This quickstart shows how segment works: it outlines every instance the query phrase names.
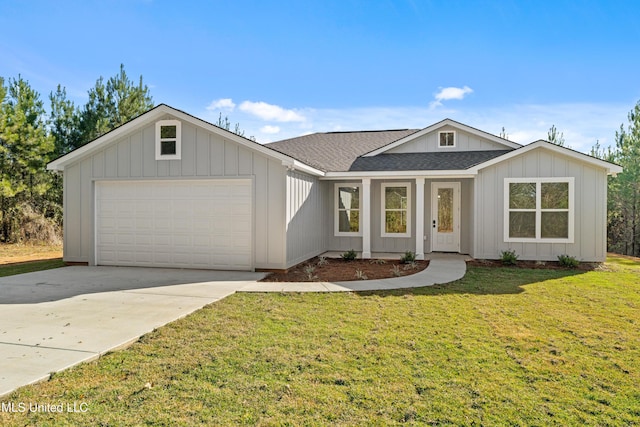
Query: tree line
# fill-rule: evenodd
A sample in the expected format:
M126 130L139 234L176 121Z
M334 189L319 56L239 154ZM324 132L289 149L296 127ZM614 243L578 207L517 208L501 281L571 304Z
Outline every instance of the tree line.
M628 123L626 127L622 124L615 134L615 147L603 149L598 142L592 147L590 154L595 157L616 163L624 168L624 171L615 177L611 176L608 179L608 229L607 234L609 251L626 255L640 257L640 100L628 114Z
M82 105L77 105L67 97L66 89L60 85L48 94L49 112L38 93L20 76L6 80L0 76L0 242L59 241L62 227L62 177L57 173L46 171L46 163L73 150L154 107L151 92L141 76L135 82L129 78L122 64L118 73L107 80L100 76L93 87L88 90L88 101ZM603 149L597 141L591 150L590 155L621 165L625 170L616 177L608 177L608 250L622 254L640 256L640 100L628 115L628 126L621 125L615 133L615 146ZM559 145L565 145L564 136L553 125L546 136L548 140ZM233 130L227 117L220 115L216 125L241 135L245 134L237 123ZM504 127L500 136L509 139Z
M6 80L0 76L0 242L8 243L34 241L60 242L62 222L62 178L59 174L46 171L46 163L75 149L143 113L154 106L148 86L144 84L142 75L137 83L129 79L122 64L118 74L106 80L102 77L98 78L94 86L88 90L88 101L83 105L77 105L67 97L66 89L60 85L49 94L50 112L46 113L44 101L22 76Z

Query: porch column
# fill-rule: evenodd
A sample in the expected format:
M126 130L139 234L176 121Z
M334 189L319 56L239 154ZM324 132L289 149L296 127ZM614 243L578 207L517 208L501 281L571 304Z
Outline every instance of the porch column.
M416 178L416 246L415 244L416 259L420 260L424 260L424 222L425 218L424 213L425 181L425 178Z
M361 216L362 238L362 259L371 259L371 235L370 237L371 229L371 182L370 178L362 178L362 189L363 193L362 204L360 212Z

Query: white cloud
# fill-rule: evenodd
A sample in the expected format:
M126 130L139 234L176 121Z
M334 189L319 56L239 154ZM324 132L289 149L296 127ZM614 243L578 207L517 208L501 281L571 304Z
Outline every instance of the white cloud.
M293 110L288 110L276 105L269 104L261 101L259 102L245 101L240 104L239 109L244 112L255 116L265 120L272 120L280 122L303 122L307 119L304 116Z
M474 92L471 88L465 85L465 86L461 88L455 87L451 87L441 88L439 92L434 95L435 101L430 102L430 108L435 108L442 105L442 101L449 100L461 100L468 94Z
M231 98L223 98L221 99L215 100L210 103L206 108L211 111L214 110L224 110L233 111L236 105L232 100Z
M276 126L267 125L260 128L260 132L267 134L276 134L280 132L280 127Z

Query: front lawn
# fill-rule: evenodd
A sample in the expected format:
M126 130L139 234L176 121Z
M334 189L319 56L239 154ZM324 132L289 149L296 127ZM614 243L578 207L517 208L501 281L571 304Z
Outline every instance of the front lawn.
M400 291L338 294L236 294L142 338L131 347L54 376L49 382L23 388L0 401L6 403L87 404L85 413L0 413L0 424L67 425L303 425L429 424L444 425L640 425L640 262L612 257L605 270L585 271L472 267L463 279L451 284Z
M24 262L14 264L0 265L0 277L8 276L44 270L63 267L65 266L64 262L60 259L52 259L48 260Z

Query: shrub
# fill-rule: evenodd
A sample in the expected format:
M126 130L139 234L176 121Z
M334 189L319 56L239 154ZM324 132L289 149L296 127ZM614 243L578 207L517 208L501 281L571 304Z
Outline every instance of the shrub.
M311 265L307 265L304 267L304 271L306 275L307 280L309 281L313 281L318 279L318 277L315 273L315 266Z
M515 265L517 261L519 256L516 254L514 250L508 250L506 251L501 251L500 255L500 259L503 264L506 265Z
M414 252L410 251L406 251L400 258L401 262L405 264L412 263L414 262L416 258L416 254Z
M406 263L404 267L404 270L416 269L420 266L415 261L411 261L413 262Z
M329 262L325 256L320 256L318 262L317 261L317 266L321 267L322 266L327 265Z
M355 250L351 249L351 250L345 252L340 256L346 261L351 261L356 259L357 258L357 254Z
M25 202L8 209L5 217L1 219L3 230L3 238L5 243L41 243L58 245L62 243L62 229L52 218L48 218L30 203Z
M360 280L367 280L368 278L364 272L362 270L356 269L355 273L355 277L359 279Z
M567 268L576 268L580 263L580 261L575 258L575 257L564 254L565 255L560 255L557 257L560 265Z
M400 268L399 265L394 265L392 269L390 270L392 274L396 277L398 277L402 276L403 273Z

